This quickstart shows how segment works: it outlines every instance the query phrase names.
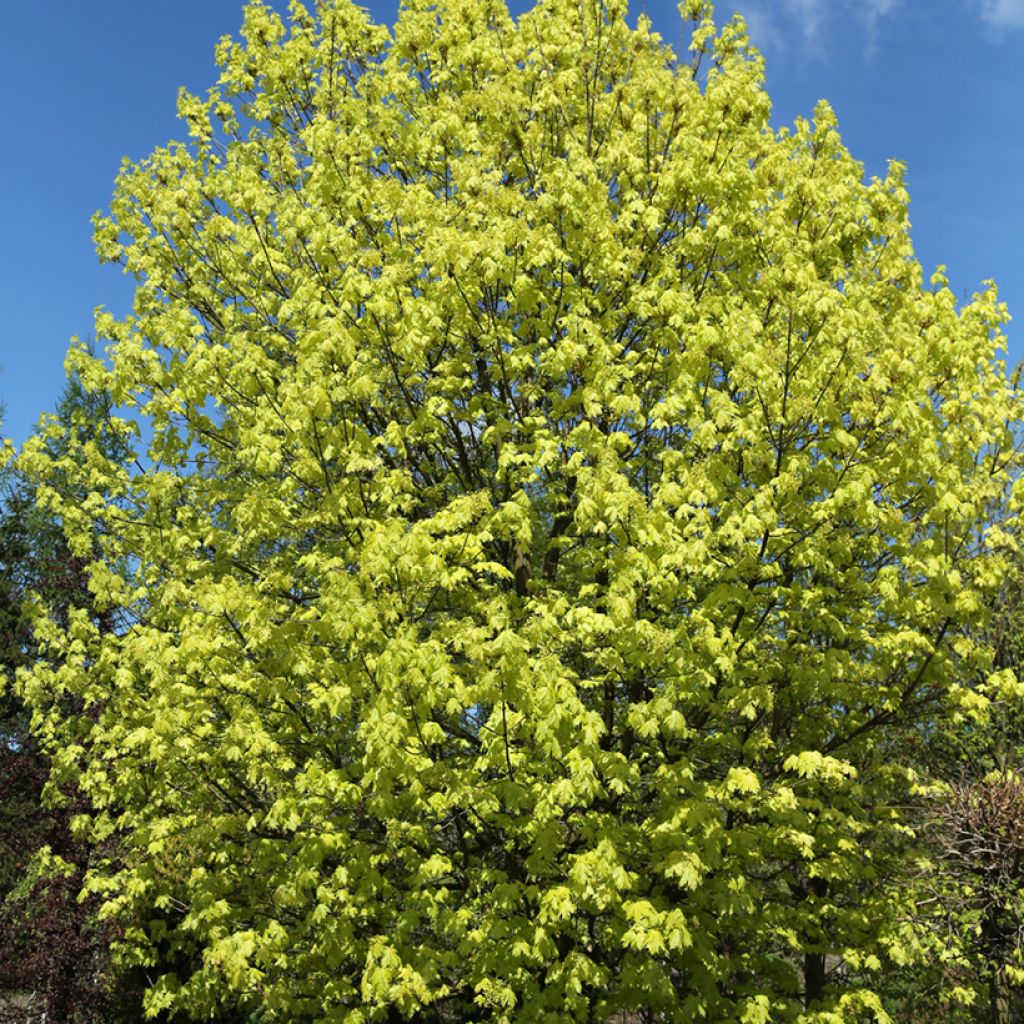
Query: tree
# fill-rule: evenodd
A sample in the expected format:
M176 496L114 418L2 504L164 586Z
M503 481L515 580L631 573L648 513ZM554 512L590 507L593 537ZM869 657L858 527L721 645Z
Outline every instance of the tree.
M1005 771L974 782L963 782L953 787L950 800L939 809L937 822L941 867L937 880L939 906L949 921L948 932L959 933L959 941L988 988L988 1018L994 1024L1008 1024L1011 1020L1011 992L1024 977L1021 964L1024 948L1024 783L1015 772Z
M32 730L30 713L8 685L16 670L42 658L27 609L32 599L45 601L57 625L66 627L75 609L90 615L92 607L84 560L71 554L57 517L37 507L35 489L23 475L9 467L3 468L0 499L0 992L27 994L38 1018L82 1023L136 1019L140 994L123 987L114 1000L110 990L114 974L108 954L112 928L96 919L97 900L78 900L82 878L93 850L69 831L71 817L88 809L77 787L65 784L49 803L42 799L50 765ZM66 383L54 420L65 440L48 446L51 457L64 456L67 436L99 445L105 456L117 462L125 452L104 429L110 410L109 395L85 392L73 377ZM82 702L73 699L61 709L68 733ZM110 628L101 615L95 624ZM18 1021L25 1020L25 1010L18 1010Z
M109 389L140 455L132 468L73 438L59 458L38 439L19 458L88 567L96 606L119 618L113 631L78 613L63 627L38 610L47 655L19 676L60 778L76 778L93 803L92 835L123 834L122 859L89 881L124 928L123 956L145 966L160 948L201 950L155 980L148 1007L204 1014L224 1005L285 1021L602 1021L621 1010L647 1021L855 1021L884 1016L872 978L914 952L908 892L894 881L911 843L902 806L928 776L890 756L901 738L977 711L1008 682L975 632L1011 549L1019 398L999 359L1005 311L991 286L959 310L940 273L926 286L911 246L901 167L866 183L824 103L791 130L772 131L760 62L738 20L717 31L706 4L689 2L691 50L678 61L642 19L631 29L621 0L546 0L514 22L500 2L410 0L390 35L350 2L292 6L289 27L259 2L246 7L241 40L220 43L221 82L206 98L180 96L190 138L122 169L109 214L96 218L97 251L138 279L133 314L96 320L109 360L69 355L86 388ZM68 742L59 704L70 693L92 713L88 735Z
M1001 699L987 702L982 714L949 723L946 728L926 728L894 755L921 766L938 784L919 803L914 825L919 848L905 883L916 890L917 922L930 941L932 955L923 963L893 979L894 1000L904 1011L899 1020L983 1021L995 1024L1017 1019L1021 1012L1021 938L1024 934L1022 899L1024 888L1024 791L1021 780L1024 757L1019 683L1002 687ZM1021 662L1022 645L1021 566L1018 551L993 598L992 614L984 624L982 638L993 650L995 667L1016 680L1024 678Z

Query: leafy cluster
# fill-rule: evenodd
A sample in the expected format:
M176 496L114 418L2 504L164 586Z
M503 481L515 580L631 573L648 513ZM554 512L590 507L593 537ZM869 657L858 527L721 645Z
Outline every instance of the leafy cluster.
M109 214L96 218L97 251L138 279L132 314L97 317L107 359L76 348L68 358L87 394L109 395L122 414L105 420L119 453L56 422L25 447L18 461L85 574L91 604L58 614L42 594L31 627L40 651L17 676L58 787L73 783L89 800L76 828L97 849L87 887L122 931L121 960L152 977L148 1013L259 1013L280 1021L595 1022L626 1014L647 1021L827 1024L886 1018L880 975L927 952L905 867L918 839L904 809L934 783L928 759L892 756L1016 693L982 626L1012 553L1019 397L999 358L1005 312L992 287L959 309L940 274L926 283L912 250L901 167L866 183L825 104L791 130L771 129L761 65L738 20L717 31L705 3L685 3L692 43L680 60L619 0L545 0L515 21L500 0L407 0L391 34L346 0L324 0L312 12L293 2L288 25L259 1L247 5L241 39L220 44L221 81L207 98L180 97L190 137L122 170Z

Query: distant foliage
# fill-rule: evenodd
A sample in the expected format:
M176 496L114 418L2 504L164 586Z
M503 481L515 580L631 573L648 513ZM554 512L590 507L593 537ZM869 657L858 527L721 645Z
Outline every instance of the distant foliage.
M89 808L75 784L66 783L44 800L51 765L31 727L31 713L9 686L16 671L44 659L31 619L31 602L44 600L54 622L66 628L74 612L91 609L85 559L71 553L58 518L39 507L37 491L18 471L6 470L0 502L0 960L0 1020L91 1024L138 1019L139 987L124 983L112 991L117 978L109 954L117 926L98 920L98 898L79 899L85 872L94 851L90 843L72 836L69 821ZM55 420L65 436L101 445L106 457L119 458L124 450L104 439L109 397L86 395L72 379L61 398ZM57 709L67 723L68 735L82 730L73 724L84 711L82 701L68 694ZM47 449L56 457L65 454L65 439Z

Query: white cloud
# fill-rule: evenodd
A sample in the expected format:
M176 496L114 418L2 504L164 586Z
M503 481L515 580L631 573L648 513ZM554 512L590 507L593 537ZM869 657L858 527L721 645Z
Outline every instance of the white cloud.
M784 49L791 55L793 51L792 41L795 34L800 40L799 56L803 59L824 59L840 33L845 44L849 41L849 21L859 22L864 36L865 56L870 59L877 48L882 21L897 9L902 0L744 0L740 0L741 11L747 22L752 42L764 51L778 51ZM1007 3L1024 5L1024 0L983 0L988 3Z
M814 51L820 50L823 42L823 28L825 12L822 0L784 0L784 5L790 17L797 20L804 44Z
M742 11L747 27L749 36L754 45L763 52L776 50L781 48L782 36L779 31L777 21L759 7L749 5Z
M992 27L1001 29L1024 28L1024 0L980 0L979 6L981 15L984 21Z
M868 60L872 60L877 51L880 31L880 24L882 20L896 9L900 0L868 0L863 9L863 16L866 22L867 37L865 55Z
M823 55L824 27L827 0L741 0L737 5L747 24L751 40L762 51L782 51L793 52L793 33L798 35L800 42L799 50L802 57Z
M751 41L771 59L814 61L826 60L840 48L848 48L853 40L860 40L865 61L870 63L875 57L884 38L888 22L900 12L916 6L900 0L730 0L721 0L717 5L720 14L734 3L746 19ZM963 9L973 12L991 32L998 34L1015 29L1024 29L1024 0L960 0Z

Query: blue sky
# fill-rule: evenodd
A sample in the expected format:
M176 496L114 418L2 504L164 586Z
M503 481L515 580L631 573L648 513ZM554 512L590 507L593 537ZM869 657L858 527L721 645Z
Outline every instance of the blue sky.
M4 433L20 443L42 412L52 408L63 382L62 360L71 335L90 335L95 305L123 312L131 299L131 284L113 267L99 267L92 251L90 216L108 202L121 157L142 158L156 146L184 135L174 116L178 85L202 93L217 79L212 50L219 36L238 30L242 0L52 0L48 5L0 4L0 35L7 43L0 84L7 98L0 165L0 217L6 233L0 265L0 399L7 409ZM915 244L926 270L945 262L957 296L968 296L984 279L994 278L1017 321L1009 327L1011 361L1024 355L1024 0L719 0L715 7L720 21L738 8L748 19L754 41L765 53L775 124L789 123L824 97L835 107L845 142L870 175L883 173L888 158L907 163ZM679 39L679 19L674 1L646 0L646 11L669 43ZM369 5L377 20L392 21L397 4L375 0Z

